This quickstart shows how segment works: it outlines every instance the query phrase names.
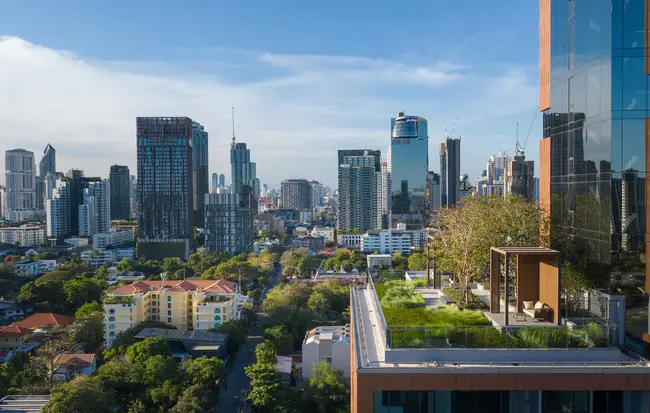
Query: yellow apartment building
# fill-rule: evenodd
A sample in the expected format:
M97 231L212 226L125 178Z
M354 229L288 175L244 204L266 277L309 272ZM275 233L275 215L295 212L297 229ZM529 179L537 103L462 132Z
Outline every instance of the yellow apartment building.
M219 327L223 322L240 318L240 302L242 297L236 290L232 282L224 280L187 280L165 281L142 281L120 287L108 293L103 305L104 309L104 338L106 346L111 346L117 334L146 320L163 321L183 331L192 330L206 330Z

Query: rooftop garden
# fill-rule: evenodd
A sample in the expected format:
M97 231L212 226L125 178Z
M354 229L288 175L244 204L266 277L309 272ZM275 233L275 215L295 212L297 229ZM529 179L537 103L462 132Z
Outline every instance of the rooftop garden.
M389 281L382 284L376 284L375 288L388 326L387 337L388 346L392 348L520 348L538 349L559 348L584 348L611 347L616 345L616 326L589 322L573 327L545 326L511 327L500 330L492 326L482 312L477 310L460 310L451 306L442 306L435 308L426 308L423 297L414 291L414 283L405 281Z

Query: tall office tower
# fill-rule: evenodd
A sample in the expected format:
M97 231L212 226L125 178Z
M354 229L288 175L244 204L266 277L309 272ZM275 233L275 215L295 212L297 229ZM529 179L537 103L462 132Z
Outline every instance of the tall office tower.
M311 209L312 194L310 182L305 179L289 179L281 181L281 203L283 209L307 210Z
M323 185L317 181L310 181L311 191L311 207L318 207L323 206Z
M429 211L432 212L439 210L441 205L440 194L441 196L440 187L440 174L436 173L432 171L429 171L428 178L428 192L429 196L428 200L429 206Z
M128 166L120 165L112 165L110 168L109 178L110 184L110 218L117 220L129 220L131 216L131 183L130 174Z
M0 219L5 219L6 207L6 190L4 186L0 185Z
M76 169L70 169L66 175L66 176L70 181L70 195L71 233L73 235L79 235L79 207L83 201L83 185L82 180L84 176L84 171Z
M543 114L543 138L540 142L539 207L549 214L550 233L544 234L552 247L559 248L562 241L572 249L565 252L576 262L615 266L612 271L603 271L598 285L606 285L612 280L620 278L622 270L616 265L623 258L634 261L634 273L645 275L645 292L650 291L650 251L645 242L650 234L646 221L648 204L645 199L648 181L646 177L649 169L650 127L647 116L648 76L650 65L647 10L650 5L644 0L604 0L600 1L574 0L567 2L540 0L540 88L539 109ZM645 346L646 357L650 355L650 341L647 303L628 299L627 315L639 315L626 325L629 336Z
M381 158L380 151L348 150L339 150L338 183L339 191L338 218L337 225L338 231L344 231L357 229L362 232L375 229L381 229L382 225L381 202L378 182L381 178Z
M253 226L251 204L248 199L251 194L227 193L209 194L205 196L205 246L209 251L220 252L224 251L233 254L252 252L253 240Z
M194 223L200 226L203 224L202 218L204 217L203 206L205 199L205 194L209 193L208 141L208 134L200 123L193 122L192 127L192 157L193 179L193 195Z
M256 164L250 161L250 150L246 148L246 143L237 143L233 142L231 149L231 176L232 182L231 189L233 193L241 193L248 192L257 194L259 197L259 181L256 175ZM220 183L222 182L221 178L222 174L220 177Z
M382 229L386 229L391 228L390 218L391 212L391 185L392 183L390 169L389 171L390 160L381 163L381 185L380 200L382 215Z
M188 259L193 230L192 149L191 145L192 133L192 119L185 117L137 117L137 166L138 210L138 255L153 259L175 256L184 259Z
M441 192L441 206L452 207L456 205L460 200L460 148L461 138L451 138L447 137L445 141L440 144Z
M507 153L503 151L499 151L499 155L491 155L488 160L486 172L487 182L491 183L502 179L506 166L512 159Z
M225 175L223 174L219 174L219 186L220 188L224 188L226 187L225 182Z
M7 208L6 215L6 219L18 222L35 220L38 219L36 196L36 168L33 152L22 149L14 149L5 151L6 186Z
M213 173L211 177L211 192L215 192L216 190L219 186L218 178L218 174L217 173Z
M137 219L137 179L135 175L131 175L130 178L130 219Z
M47 197L45 191L45 179L48 172L56 172L56 151L49 143L45 149L42 157L39 163L39 173L36 180L36 208L43 211L45 207L45 200Z
M72 235L71 208L71 192L72 184L71 180L62 174L52 173L47 173L48 185L51 185L53 180L51 192L45 202L47 227L47 234L48 238L62 239Z
M83 202L79 207L79 236L91 237L96 234L109 232L111 228L111 203L112 195L110 190L111 184L108 179L92 181L86 183L83 189Z
M395 226L399 223L405 223L408 229L417 229L426 224L426 189L428 173L428 140L427 121L423 117L415 116L407 116L401 111L397 117L391 119L390 169L392 182L391 189L391 225Z
M526 161L523 151L516 155L515 155L509 163L505 165L504 178L504 196L513 195L522 196L531 201L534 201L534 188L533 184L534 172L534 161Z
M261 197L264 198L268 198L269 196L269 191L267 183L262 185Z

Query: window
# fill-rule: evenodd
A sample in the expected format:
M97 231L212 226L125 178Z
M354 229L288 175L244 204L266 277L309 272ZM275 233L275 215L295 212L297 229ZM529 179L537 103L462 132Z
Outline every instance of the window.
M109 314L115 314L115 310L114 309L110 309L112 310L109 310Z
M217 308L214 310L215 315L216 314L221 313L221 309Z
M168 317L168 324L171 324L172 322L172 321L171 317Z
M170 310L168 310L168 316L171 316L172 315L172 311Z
M171 300L171 296L168 296L167 299L168 302L172 301Z
M168 303L168 309L169 309L173 308L171 307L171 303Z
M109 317L109 322L114 322L115 321L115 317Z
M222 318L218 315L215 315L214 318L215 321L220 321L221 319Z

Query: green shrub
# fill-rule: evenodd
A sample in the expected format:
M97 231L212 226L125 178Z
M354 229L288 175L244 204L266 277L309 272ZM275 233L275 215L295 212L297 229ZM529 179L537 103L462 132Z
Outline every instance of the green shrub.
M387 288L380 302L383 307L404 309L421 307L425 307L425 301L421 294L417 294L414 292L414 288L409 282L401 281L390 281L384 284Z
M469 305L466 305L465 300L461 296L461 290L448 287L443 288L443 293L448 296L452 298L461 309L476 310L486 310L490 308L476 296L469 291L468 290L469 300Z

